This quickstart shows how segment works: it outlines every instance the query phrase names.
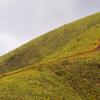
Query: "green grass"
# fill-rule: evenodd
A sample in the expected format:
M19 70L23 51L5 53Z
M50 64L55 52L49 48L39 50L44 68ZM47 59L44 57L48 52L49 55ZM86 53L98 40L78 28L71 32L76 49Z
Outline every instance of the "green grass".
M100 100L100 74L99 76L100 70L100 49L96 50L95 48L100 46L100 12L95 14L76 21L62 26L39 37L27 43L20 47L1 57L0 58L0 100Z
M0 100L60 100L64 99L73 100L82 100L74 90L69 84L65 83L64 82L63 80L57 77L52 74L50 74L46 71L45 73L45 71L41 72L34 70L31 69L23 72L22 72L15 74L17 75L12 75L8 77L6 77L0 80ZM70 92L67 92L68 91Z

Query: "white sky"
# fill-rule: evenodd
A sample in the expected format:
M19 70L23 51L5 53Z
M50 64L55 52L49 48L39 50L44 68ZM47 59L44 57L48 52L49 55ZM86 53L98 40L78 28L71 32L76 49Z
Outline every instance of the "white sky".
M57 27L72 21L82 17L85 16L98 12L100 12L100 0L0 0L0 55L1 55L10 51L28 41L31 39L35 38L40 35L49 31Z

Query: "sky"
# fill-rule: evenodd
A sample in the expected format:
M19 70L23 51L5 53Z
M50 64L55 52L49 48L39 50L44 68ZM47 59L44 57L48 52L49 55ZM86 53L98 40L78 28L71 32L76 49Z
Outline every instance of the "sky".
M16 48L30 40L35 38L47 32L64 24L66 24L80 18L88 15L93 14L97 12L100 12L100 0L0 0L0 56Z

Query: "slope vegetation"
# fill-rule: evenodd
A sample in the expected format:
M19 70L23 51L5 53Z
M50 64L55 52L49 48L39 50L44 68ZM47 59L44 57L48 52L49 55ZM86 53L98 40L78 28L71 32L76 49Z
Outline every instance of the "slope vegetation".
M99 76L100 70L100 13L95 14L76 21L60 27L29 42L5 55L0 58L0 100L99 100L100 98L100 74Z

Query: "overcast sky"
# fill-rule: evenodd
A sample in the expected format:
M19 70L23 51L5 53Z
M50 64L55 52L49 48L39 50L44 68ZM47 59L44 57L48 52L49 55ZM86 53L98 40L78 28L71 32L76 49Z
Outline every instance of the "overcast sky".
M49 31L57 27L70 22L77 19L87 15L92 14L98 12L100 12L100 0L0 0L0 55L1 55L10 51L28 41L31 39L35 38L40 35Z

